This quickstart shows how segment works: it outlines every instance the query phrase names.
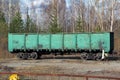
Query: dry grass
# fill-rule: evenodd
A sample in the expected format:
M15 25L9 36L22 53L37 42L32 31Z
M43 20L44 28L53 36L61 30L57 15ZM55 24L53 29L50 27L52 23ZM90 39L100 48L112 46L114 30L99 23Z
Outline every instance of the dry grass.
M13 56L15 55L9 54L8 50L8 46L7 43L8 45L7 39L8 38L3 36L1 37L0 38L0 59L11 58L15 57Z

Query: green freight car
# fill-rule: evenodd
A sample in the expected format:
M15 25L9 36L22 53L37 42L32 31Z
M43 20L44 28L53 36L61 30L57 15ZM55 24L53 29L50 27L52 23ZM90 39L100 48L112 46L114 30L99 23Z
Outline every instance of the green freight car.
M113 33L107 32L103 32L101 33L72 33L67 34L63 33L53 34L46 34L22 33L21 34L15 33L9 33L8 36L8 48L9 52L14 53L16 53L19 58L24 59L32 58L35 59L39 58L41 55L54 53L55 55L58 54L62 54L62 55L66 53L78 53L82 59L86 59L90 58L95 59L99 59L104 58L105 53L109 54L110 53L113 51L114 45L113 41L114 39Z

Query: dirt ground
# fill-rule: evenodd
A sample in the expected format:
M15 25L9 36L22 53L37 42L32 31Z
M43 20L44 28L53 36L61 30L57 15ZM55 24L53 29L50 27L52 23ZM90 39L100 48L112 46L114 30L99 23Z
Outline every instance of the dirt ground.
M6 60L1 59L0 62L0 72L23 72L40 73L61 74L78 74L76 75L80 74L87 75L85 74L89 75L100 76L98 75L103 76L108 76L119 77L120 73L120 60L116 60L102 61L97 61L89 60L85 61L80 59L77 57L69 57L63 56L65 57L57 57L53 59L52 57L45 57L39 60L20 60L15 58L9 59L4 59Z

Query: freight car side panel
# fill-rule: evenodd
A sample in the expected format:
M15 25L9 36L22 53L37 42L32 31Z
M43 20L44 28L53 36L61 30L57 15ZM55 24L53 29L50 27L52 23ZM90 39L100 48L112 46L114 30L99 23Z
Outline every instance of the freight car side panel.
M76 34L64 34L64 49L72 49L76 50L77 41L77 37Z
M38 35L36 34L26 34L25 37L26 38L25 42L26 44L25 45L27 50L34 49L32 50L37 50L38 46L37 47L38 41ZM23 39L23 41L24 41L24 40Z
M25 38L23 33L23 36L22 34L16 35L18 34L9 34L9 35L8 39L9 37L8 42L9 47L8 45L9 48L9 51L12 52L14 48L14 50L20 49L18 50L22 50L26 47L24 46L24 42Z
M8 34L8 51L11 52L13 51L13 48L12 43L13 45L12 40L12 34Z
M89 50L90 48L90 34L86 34L88 33L84 34L77 34L77 48L81 50Z
M38 41L39 41L38 46L39 51L40 50L45 49L43 50L50 49L51 46L50 45L51 41L50 43L51 39L50 41L50 34L39 34Z
M112 48L113 50L113 45L114 43L110 41L113 41L113 36L108 32L104 32L106 33L83 33L67 34L19 34L9 33L8 36L8 46L9 52L13 52L13 50L22 50L22 51L27 49L27 50L31 49L34 50L38 51L36 50L41 50L45 49L50 50L78 50L76 49L83 50L88 50L92 49L93 50L103 49L106 51L104 52L109 52Z
M103 41L104 35L105 34L100 33L96 34L98 33L95 34L91 33L91 42L90 46L91 44L91 49L94 50L102 50L103 49L104 39Z
M103 44L103 50L104 48L105 52L109 52L111 49L112 51L111 46L114 46L109 44L111 44L114 43L110 41L111 37L110 38L111 34L112 33L104 33L103 39L104 43ZM112 41L114 39L112 36Z
M51 49L55 50L56 49L62 49L63 48L62 44L63 46L63 35L61 34L52 34L51 37Z
M104 52L109 52L110 50L110 34L108 33L92 33L91 36L91 49L94 50L100 50L104 49L106 51Z

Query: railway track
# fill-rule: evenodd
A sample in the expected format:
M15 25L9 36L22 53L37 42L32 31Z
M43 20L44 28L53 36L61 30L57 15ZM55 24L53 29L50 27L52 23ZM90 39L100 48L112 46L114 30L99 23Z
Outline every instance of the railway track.
M52 57L44 57L43 59L37 60L20 60L15 58L13 59L8 59L0 60L0 75L10 75L15 73L26 77L26 76L33 77L37 76L38 77L42 77L44 78L40 80L42 80L46 77L45 76L49 78L54 77L58 77L62 78L66 77L77 78L81 77L85 79L84 80L88 80L92 78L92 80L98 80L95 78L101 79L118 80L120 80L119 76L120 72L120 60L104 61L97 61L89 60L87 61L81 60L77 57L71 57L71 59L70 60L68 56L66 59L66 55L65 57L62 57L62 60L60 57L56 57L54 60ZM46 79L49 80L58 80L58 79ZM84 79L73 79L76 80L82 80ZM68 79L63 79L66 80L70 80ZM59 80L62 80L60 78ZM27 79L30 80L32 79ZM39 80L38 78L37 80Z
M24 76L28 75L26 76L30 75L28 76L42 76L47 77L45 76L54 77L82 77L86 80L93 79L97 79L95 80L100 79L105 79L112 80L112 79L116 80L120 80L120 77L116 77L104 76L96 76L86 75L82 75L78 74L80 75L67 74L51 74L43 73L45 74L36 73L32 73L18 72L14 73L10 72L0 72L0 75L10 75L15 74Z

